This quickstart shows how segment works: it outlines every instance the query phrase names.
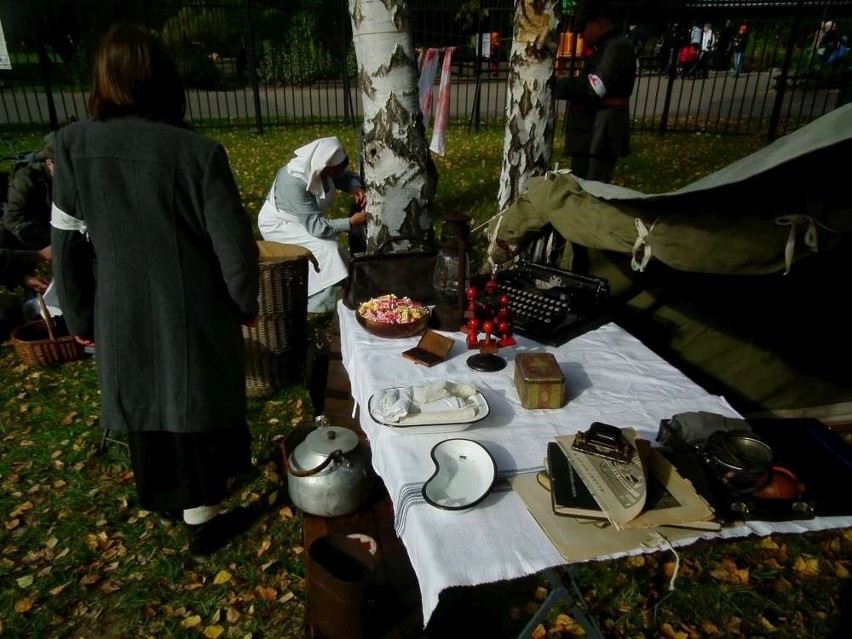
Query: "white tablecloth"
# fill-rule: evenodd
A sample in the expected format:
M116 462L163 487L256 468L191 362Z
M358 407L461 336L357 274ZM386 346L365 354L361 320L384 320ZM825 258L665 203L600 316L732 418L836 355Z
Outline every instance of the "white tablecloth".
M723 397L709 394L617 325L611 323L557 347L548 347L518 336L518 345L499 352L509 363L500 372L476 372L466 365L467 358L476 351L468 351L462 333L443 333L457 340L446 362L427 369L401 357L401 352L416 345L419 338L385 339L369 335L357 322L354 312L338 303L342 357L349 376L354 400L360 407L360 423L371 444L374 468L384 481L394 504L396 530L406 547L421 588L424 624L430 619L442 590L452 586L474 585L522 577L565 562L528 511L523 501L502 481L482 503L466 511L444 511L427 504L420 491L435 469L429 452L436 443L455 436L475 440L487 448L496 461L500 477L541 470L547 443L557 436L584 430L594 421L635 428L638 435L653 442L661 420L684 411L707 411L734 417L739 416ZM427 384L437 380L474 384L490 405L489 416L460 432L424 434L379 425L369 416L368 398L388 387ZM566 378L568 403L559 410L529 410L522 407L513 380L515 354L532 351L553 352ZM795 522L753 522L716 533L703 533L676 543L680 546L700 538L793 532L852 526L852 517L827 517ZM644 546L631 554L650 552Z

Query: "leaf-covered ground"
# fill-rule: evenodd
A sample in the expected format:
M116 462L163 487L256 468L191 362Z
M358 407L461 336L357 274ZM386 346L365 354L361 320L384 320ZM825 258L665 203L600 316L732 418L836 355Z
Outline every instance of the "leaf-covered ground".
M298 385L285 388L267 400L252 400L249 416L258 473L235 488L231 503L253 505L261 514L252 530L212 557L200 560L188 556L184 528L138 507L126 450L112 442L102 451L95 360L88 359L48 369L25 369L8 343L0 353L0 637L76 638L129 637L303 637L304 591L300 515L281 495L277 470L278 443L294 424L313 417L305 388ZM767 637L852 637L841 624L851 611L849 574L852 564L852 531L840 530L804 535L785 535L709 544L633 558L589 564L579 568L577 581L605 635L618 638ZM695 135L641 135L633 136L634 155L619 164L617 183L649 193L676 188L763 146L763 139ZM459 210L482 222L495 213L503 135L499 128L471 134L461 127L450 129L447 156L435 158L441 175L435 213ZM262 138L243 130L207 131L226 146L249 213L256 214L278 168L289 159L292 149L318 136L337 134L354 152L358 132L351 128L296 127L270 130ZM469 617L439 636L484 636L476 628L500 627L488 637L515 636L547 593L541 584L526 582L480 589L470 597ZM582 636L573 619L557 611L534 632L536 637ZM37 147L42 131L18 139L21 151ZM674 591L668 587L677 566ZM485 625L489 616L501 618Z

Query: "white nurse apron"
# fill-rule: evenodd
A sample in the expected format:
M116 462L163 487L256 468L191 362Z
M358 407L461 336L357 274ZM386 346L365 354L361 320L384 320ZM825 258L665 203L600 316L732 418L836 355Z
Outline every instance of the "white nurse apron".
M258 227L264 240L302 246L310 250L319 262L319 273L313 268L309 268L308 283L308 295L312 296L328 287L340 282L348 276L348 262L336 237L328 238L319 238L310 234L296 216L281 210L275 205L274 196L277 178L261 208L258 218ZM326 196L318 201L321 211L326 212L337 194L333 187L326 192Z

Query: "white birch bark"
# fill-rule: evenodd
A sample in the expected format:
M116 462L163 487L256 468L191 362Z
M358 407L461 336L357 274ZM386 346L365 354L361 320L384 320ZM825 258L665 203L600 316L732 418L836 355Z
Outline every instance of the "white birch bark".
M549 80L552 74L557 24L555 0L516 0L507 89L506 123L502 169L498 197L498 210L501 211L527 189L530 178L544 174L550 167L554 133L554 104Z
M396 235L421 236L431 232L432 224L428 209L435 193L437 174L429 154L419 101L417 67L409 27L406 0L349 0L354 46L359 70L358 84L363 100L364 122L362 132L362 147L369 219L367 231L368 251L374 250L388 237Z

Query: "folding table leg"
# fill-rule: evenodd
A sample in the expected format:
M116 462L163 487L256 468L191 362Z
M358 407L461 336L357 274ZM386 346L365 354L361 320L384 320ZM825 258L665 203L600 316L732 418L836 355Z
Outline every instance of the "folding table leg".
M553 606L562 601L567 606L566 613L571 615L584 629L589 639L604 639L596 623L586 612L582 596L574 579L576 568L575 564L567 568L567 573L563 580L557 575L555 570L551 569L544 571L544 576L551 588L549 595L519 634L517 639L527 639L531 637L534 630L547 616Z
M106 450L108 443L113 443L118 444L122 446L126 449L128 448L128 444L124 441L115 438L110 436L111 432L109 428L104 428L102 433L102 437L98 449L98 453L102 453Z

